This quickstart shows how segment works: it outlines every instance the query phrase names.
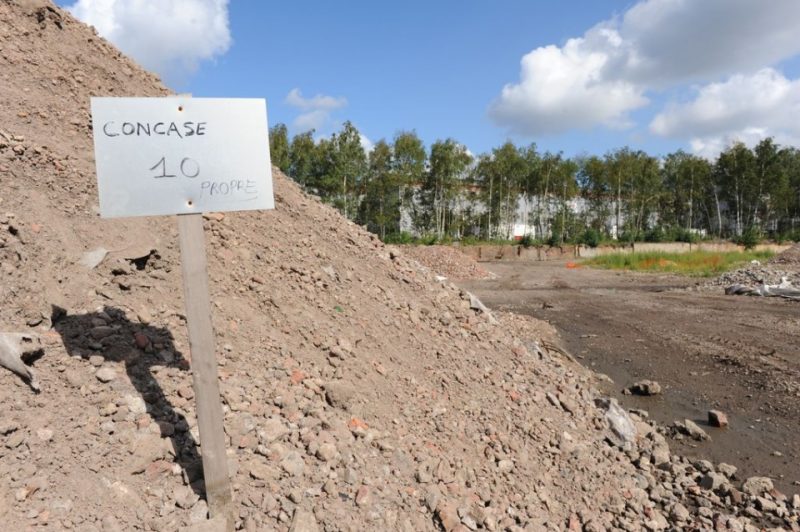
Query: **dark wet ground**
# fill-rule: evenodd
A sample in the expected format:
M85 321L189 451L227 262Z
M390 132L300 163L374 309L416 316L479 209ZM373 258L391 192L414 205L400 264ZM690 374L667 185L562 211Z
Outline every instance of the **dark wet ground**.
M683 454L732 464L740 468L740 479L759 474L773 478L780 490L791 493L800 491L800 303L774 299L723 295L722 290L698 291L691 288L703 280L668 275L638 274L581 268L568 269L564 262L481 263L499 279L461 283L490 307L517 312L548 321L558 328L565 346L586 366L611 377L615 383L607 389L627 407L647 410L662 425L687 418L696 421L712 436L710 442L671 441L671 448ZM640 379L658 380L665 392L656 397L640 397L621 394L625 387ZM707 425L707 410L720 409L728 415L731 427L722 430Z

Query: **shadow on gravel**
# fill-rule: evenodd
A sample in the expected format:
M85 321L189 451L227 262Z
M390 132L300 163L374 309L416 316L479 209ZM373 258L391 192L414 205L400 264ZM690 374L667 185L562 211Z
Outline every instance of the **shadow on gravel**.
M150 326L129 320L123 310L113 307L105 307L103 311L69 316L66 310L53 305L52 321L53 327L59 334L68 353L86 359L94 355L102 355L105 360L124 363L129 379L145 402L148 416L160 427L162 437L170 437L175 455L175 462L181 466L193 490L200 496L205 497L202 464L197 443L191 433L186 418L173 407L151 371L152 366L176 367L188 371L189 363L175 347L173 335L168 329Z

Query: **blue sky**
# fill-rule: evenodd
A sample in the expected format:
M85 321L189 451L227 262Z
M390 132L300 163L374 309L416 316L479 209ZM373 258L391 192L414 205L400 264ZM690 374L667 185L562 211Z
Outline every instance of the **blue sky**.
M543 149L562 150L568 155L604 152L627 144L659 155L681 148L711 157L732 140L756 141L770 134L783 144L796 144L800 138L800 121L786 116L800 112L800 1L774 0L767 4L750 0L576 0L568 1L456 0L388 2L346 1L275 2L210 0L59 0L143 65L159 72L172 89L208 97L266 97L270 123L285 122L293 134L313 126L320 135L328 135L349 119L373 142L402 130L416 130L426 143L453 136L476 154L487 151L509 138L520 145L535 142Z

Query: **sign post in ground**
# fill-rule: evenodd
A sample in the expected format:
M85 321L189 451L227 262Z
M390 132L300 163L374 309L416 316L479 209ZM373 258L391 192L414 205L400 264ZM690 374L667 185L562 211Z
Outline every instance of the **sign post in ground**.
M233 530L234 514L227 459L212 322L202 212L266 209L274 209L265 101L250 99L203 99L176 97L172 98L92 98L92 115L101 217L115 217L177 214L187 323L205 487L210 516L225 518L228 530Z

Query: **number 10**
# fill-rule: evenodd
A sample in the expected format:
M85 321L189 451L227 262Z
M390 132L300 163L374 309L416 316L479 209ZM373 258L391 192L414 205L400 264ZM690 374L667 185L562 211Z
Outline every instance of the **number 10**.
M196 178L200 172L199 164L195 160L185 156L180 162L179 169L183 176L189 178ZM167 174L167 168L166 157L162 157L156 164L149 168L149 170L156 170L160 167L160 175L154 175L153 178L165 178L176 177L176 174Z

